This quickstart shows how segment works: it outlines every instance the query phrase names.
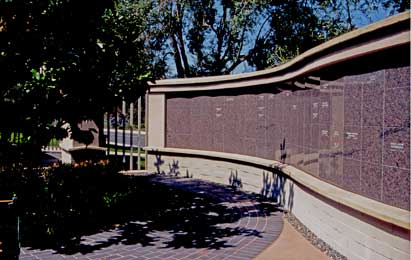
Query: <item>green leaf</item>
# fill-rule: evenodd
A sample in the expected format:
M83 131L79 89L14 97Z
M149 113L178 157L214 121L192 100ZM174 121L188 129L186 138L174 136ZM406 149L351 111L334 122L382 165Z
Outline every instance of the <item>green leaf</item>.
M152 73L153 72L149 71L144 74L138 76L138 80L140 81L149 79L152 75Z
M104 43L100 41L102 40L98 39L97 40L97 44L103 51L104 49Z

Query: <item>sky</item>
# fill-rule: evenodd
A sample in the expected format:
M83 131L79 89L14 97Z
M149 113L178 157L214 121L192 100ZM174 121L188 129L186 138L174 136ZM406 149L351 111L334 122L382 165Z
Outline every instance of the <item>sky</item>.
M384 19L392 15L393 14L392 10L383 8L380 3L379 7L372 11L369 16L365 16L361 11L355 10L354 6L350 9L352 17L352 22L356 28L360 28ZM244 62L238 66L231 74L236 74L255 71L255 68L251 67L245 62ZM174 61L173 59L170 59L168 63L170 69L167 77L170 78L175 77L176 73ZM193 65L194 57L189 54L187 54L190 63ZM246 52L248 48L244 48ZM360 1L359 4L360 5L362 1ZM185 49L188 50L188 48Z

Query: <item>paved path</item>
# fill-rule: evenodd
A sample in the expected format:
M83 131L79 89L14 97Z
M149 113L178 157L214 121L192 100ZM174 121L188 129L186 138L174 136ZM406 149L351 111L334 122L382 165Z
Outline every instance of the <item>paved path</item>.
M70 255L58 253L52 249L44 250L22 248L20 259L108 259L175 260L179 259L206 260L221 260L225 259L238 260L249 260L258 255L278 238L283 227L282 212L276 210L273 205L265 202L260 202L254 197L248 194L234 191L229 187L192 179L159 177L153 180L179 189L188 190L200 195L211 198L219 209L224 208L223 211L213 210L212 206L205 215L212 219L217 219L221 221L212 225L204 223L205 228L197 227L202 225L201 221L207 222L207 218L201 215L200 222L188 229L186 228L181 231L171 230L151 230L148 236L152 239L148 242L138 242L139 237L135 237L136 242L130 243L130 236L124 240L124 229L118 228L88 236L83 236L81 243L83 250ZM136 222L130 222L141 229L150 223ZM195 200L191 205L196 208ZM197 217L190 214L190 218ZM185 212L180 217L184 218Z
M271 245L258 255L254 260L330 260L331 258L314 246L307 240L286 221L285 222L280 237Z

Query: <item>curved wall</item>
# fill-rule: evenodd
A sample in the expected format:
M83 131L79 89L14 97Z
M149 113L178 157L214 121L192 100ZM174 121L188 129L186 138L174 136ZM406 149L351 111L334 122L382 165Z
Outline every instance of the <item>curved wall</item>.
M194 178L206 180L227 185L241 185L242 190L271 197L278 205L291 212L306 226L320 238L344 256L351 260L380 259L410 260L410 251L409 228L404 228L404 224L409 220L409 215L403 215L401 223L395 220L383 221L371 216L377 213L384 214L387 220L394 216L399 218L403 211L385 207L366 199L362 200L355 196L350 197L342 190L336 190L328 185L317 185L314 178L310 179L303 176L297 176L301 172L288 170L286 175L262 163L261 159L251 158L236 158L222 153L217 156L213 156L202 151L165 148L148 155L149 170L161 172L167 174L176 174L182 177L188 175ZM353 209L353 204L357 204L359 210ZM375 210L380 212L370 212Z
M247 155L284 162L347 190L406 210L410 210L410 129L409 124L410 112L410 66L404 66L377 70L369 73L345 76L332 80L317 80L317 89L279 90L279 86L268 87L264 90L249 92L242 90L224 92L190 93L166 94L166 147L183 148L214 151Z
M269 70L239 75L191 79L163 80L150 85L146 105L148 130L146 135L148 147L147 168L152 171L186 175L227 184L242 183L242 189L271 197L289 210L317 235L350 259L409 259L410 255L410 23L408 12L342 36L308 51L287 64Z

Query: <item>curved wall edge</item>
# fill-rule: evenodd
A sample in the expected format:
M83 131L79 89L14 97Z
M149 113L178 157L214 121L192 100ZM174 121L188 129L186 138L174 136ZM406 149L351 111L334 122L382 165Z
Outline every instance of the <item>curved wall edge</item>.
M406 228L371 217L367 214L336 202L322 195L286 174L281 174L277 171L271 171L266 168L274 166L269 162L263 162L256 158L250 158L250 166L245 162L241 163L243 158L236 158L236 154L226 158L203 151L181 151L181 149L166 149L154 148L154 150L148 150L148 171L191 177L228 185L233 185L233 179L237 184L241 182L241 189L245 191L268 195L281 206L295 215L298 219L321 239L350 260L375 259L388 259L405 260L410 258L410 233L409 226Z
M273 68L254 72L231 75L176 79L171 79L159 80L149 83L151 93L159 93L189 91L219 90L224 89L240 88L275 83L287 81L321 68L374 53L383 50L410 43L410 35L409 26L410 12L408 11L337 37L309 50L286 63ZM378 31L386 30L382 33Z
M398 15L341 36L312 49L285 64L272 69L237 75L197 78L160 80L149 85L146 102L147 148L146 166L149 171L185 175L229 185L242 184L242 190L258 193L274 199L284 208L291 211L298 219L319 237L349 259L410 259L410 214L411 154L410 134L411 94L410 77L410 11Z
M288 176L292 181L296 182L326 198L350 208L358 211L363 214L399 227L410 230L410 212L406 210L394 207L365 197L345 190L314 177L307 173L292 166L273 160L264 159L245 155L208 151L174 148L144 147L149 154L168 154L184 156L189 156L199 158L207 158L225 161L233 161L239 164L248 164L273 170L277 170Z

